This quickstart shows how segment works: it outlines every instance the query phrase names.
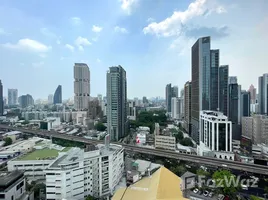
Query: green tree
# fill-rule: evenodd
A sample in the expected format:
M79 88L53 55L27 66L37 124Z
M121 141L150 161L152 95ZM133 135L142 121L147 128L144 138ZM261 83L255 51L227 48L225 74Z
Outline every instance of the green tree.
M268 186L265 186L264 191L267 195L268 193Z
M88 196L84 199L87 200L95 200L95 198L91 196Z
M103 123L99 122L93 127L98 131L105 131L107 127L103 124Z
M235 181L236 183L235 175L233 175L230 171L226 170L221 170L214 172L214 174L212 176L213 180L215 180L216 184L216 186L222 186L219 188L224 195L229 195L231 196L237 192L237 186L234 185Z
M261 200L263 199L256 196L252 195L250 196L250 200Z
M176 141L177 143L184 139L183 133L180 131L176 132L178 133L173 134L176 139Z
M210 175L210 173L202 169L198 169L196 172L197 175L202 176L209 177Z
M4 146L7 146L12 144L12 139L10 137L6 137L4 140L5 144L4 142Z
M194 145L191 139L187 137L185 138L183 138L180 143L181 144L185 146L189 146L193 147Z
M183 175L186 171L187 171L185 167L181 165L179 165L175 167L171 167L171 171L175 174L179 176Z

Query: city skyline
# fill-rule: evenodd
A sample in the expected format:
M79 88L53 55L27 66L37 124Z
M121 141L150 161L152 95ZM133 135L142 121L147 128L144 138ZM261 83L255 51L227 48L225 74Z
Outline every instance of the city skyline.
M65 2L62 10L73 8L71 13L62 12L57 8L63 4L57 1L52 9L49 2L40 2L27 5L21 2L2 1L0 8L0 34L1 72L1 78L5 96L7 96L7 90L13 88L18 89L19 96L23 94L31 94L34 99L45 98L54 91L57 85L63 85L63 99L73 97L73 64L77 62L85 62L89 66L91 74L91 97L106 93L106 72L111 65L123 65L128 75L128 98L147 96L165 96L164 89L166 84L178 85L180 91L183 87L185 82L191 80L190 48L199 37L210 36L213 43L212 48L220 49L220 65L229 65L229 76L238 76L238 83L242 85L242 89L248 89L251 83L258 89L258 77L266 72L265 53L265 47L268 42L268 38L265 32L268 22L265 12L268 2L263 0L256 4L252 2L237 1L233 4L227 4L227 2L210 0L181 1L178 5L178 1L159 1L155 4L153 0L144 1L110 1L104 8L103 1L76 4ZM39 12L39 6L45 8ZM82 12L86 8L89 12ZM46 12L49 7L50 13ZM161 11L156 7L161 7ZM105 16L101 15L104 11ZM101 8L103 12L99 12Z

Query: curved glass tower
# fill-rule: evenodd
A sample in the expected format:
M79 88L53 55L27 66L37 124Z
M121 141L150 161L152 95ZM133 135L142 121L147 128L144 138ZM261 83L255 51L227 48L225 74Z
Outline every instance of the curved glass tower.
M62 102L62 87L63 86L59 85L56 90L54 94L53 103L54 104L61 104Z

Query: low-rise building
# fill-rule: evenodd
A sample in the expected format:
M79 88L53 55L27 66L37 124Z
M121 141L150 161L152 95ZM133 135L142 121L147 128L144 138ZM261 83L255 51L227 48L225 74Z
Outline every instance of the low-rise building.
M107 197L114 193L115 188L121 179L124 171L124 152L122 146L105 144L107 145L97 145L97 150L87 151L77 148L72 148L68 153L62 154L48 166L45 171L46 175L46 183L47 199L83 199L89 195L96 198Z
M176 147L176 138L174 136L170 135L155 135L155 148L165 149L167 150L171 150L175 151Z
M0 171L0 199L9 200L33 200L33 195L28 195L26 192L26 183L24 175L22 171L21 171L15 170L17 171L8 172L4 171Z

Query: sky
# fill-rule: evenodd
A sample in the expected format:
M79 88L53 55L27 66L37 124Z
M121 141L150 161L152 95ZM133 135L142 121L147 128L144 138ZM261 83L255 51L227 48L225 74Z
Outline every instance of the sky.
M268 73L268 64L267 60L268 52L268 0L262 0L166 0L79 0L75 1L67 0L48 0L44 1L28 0L0 0L0 76L4 89L4 96L7 96L7 88L17 88L19 95L30 94L36 99L40 98L45 99L50 95L54 93L58 85L62 86L64 100L73 96L73 69L74 63L79 62L87 63L90 69L91 96L106 95L106 73L110 66L120 65L127 71L127 86L128 98L140 97L144 96L151 97L159 96L164 97L166 84L171 83L182 89L185 83L191 79L191 47L199 37L211 36L211 48L220 50L220 65L228 64L230 68L230 76L236 76L243 89L248 89L251 83L257 88L258 77L264 73Z

